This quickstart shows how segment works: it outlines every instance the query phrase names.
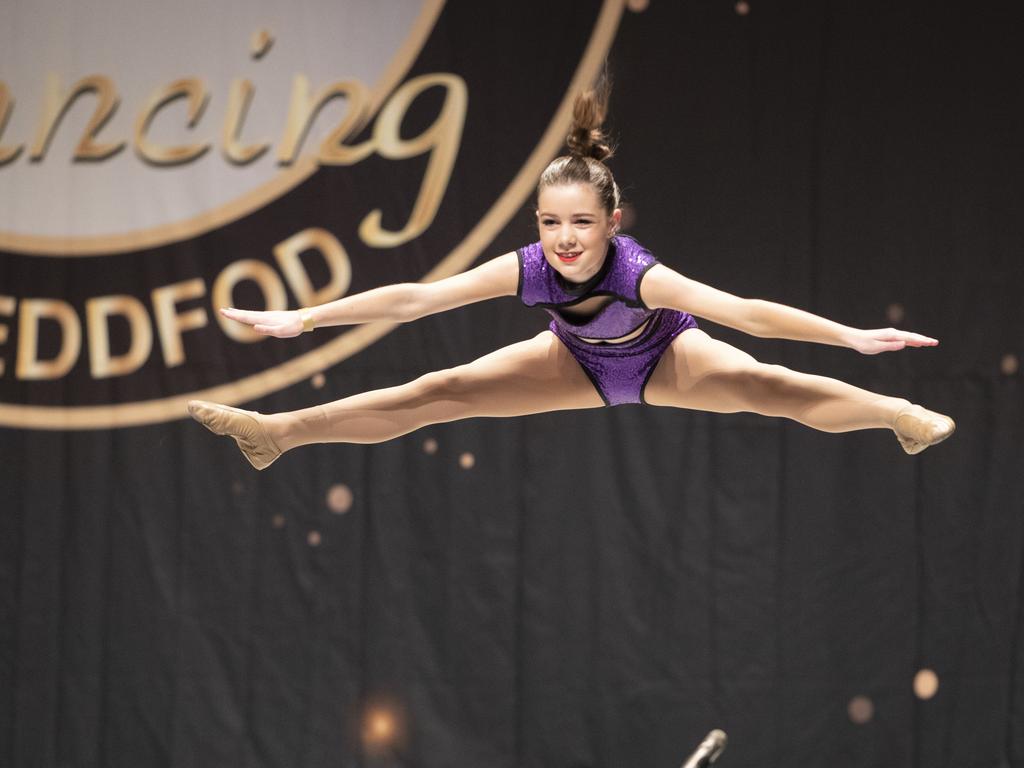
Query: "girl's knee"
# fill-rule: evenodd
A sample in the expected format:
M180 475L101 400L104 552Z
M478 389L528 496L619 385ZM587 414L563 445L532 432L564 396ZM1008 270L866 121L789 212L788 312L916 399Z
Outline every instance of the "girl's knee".
M749 369L747 374L750 378L759 388L779 393L785 392L797 385L797 375L790 369L782 365L757 362Z
M468 377L464 371L458 368L445 369L425 374L414 382L418 394L429 399L449 398L464 394L468 386Z
M740 410L759 410L767 400L773 400L784 395L793 387L792 371L780 365L762 363L752 360L720 372L720 385L724 391L728 391L736 398Z
M784 382L790 380L794 377L794 372L790 369L784 366L777 364L770 364L757 362L755 366L756 374L761 379L771 382Z
M762 363L753 359L737 361L734 365L720 368L712 375L746 386L765 386L784 380L789 371L785 368L778 365Z

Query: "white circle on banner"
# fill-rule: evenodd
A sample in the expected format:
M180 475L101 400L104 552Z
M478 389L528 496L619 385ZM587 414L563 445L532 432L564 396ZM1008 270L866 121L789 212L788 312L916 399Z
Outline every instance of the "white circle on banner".
M305 0L284 5L264 2L219 4L195 0L167 3L154 0L111 0L83 5L51 0L5 0L0 6L0 29L7 29L0 64L13 106L1 145L23 147L20 154L0 168L0 243L17 236L43 238L101 238L157 229L197 219L224 207L246 208L246 201L269 186L288 190L287 176L298 173L300 163L280 165L276 154L286 125L296 76L307 77L311 94L336 81L357 80L371 90L381 81L411 35L427 0L347 0L343 3ZM72 159L100 102L95 93L83 93L63 114L41 159L30 159L50 93L67 94L80 79L97 75L108 78L118 102L108 121L94 133L96 144L127 143L118 153L100 161L76 162ZM135 144L136 122L159 90L185 77L200 80L208 98L197 124L189 129L187 99L176 99L155 113L146 138L162 145L210 145L198 158L178 165L154 165L139 157ZM268 150L248 164L231 163L223 153L223 134L233 82L246 78L254 88L238 139L244 145L269 144ZM312 155L346 115L346 100L338 97L324 106L301 145L300 157ZM252 56L251 37L268 29L274 42L260 58Z

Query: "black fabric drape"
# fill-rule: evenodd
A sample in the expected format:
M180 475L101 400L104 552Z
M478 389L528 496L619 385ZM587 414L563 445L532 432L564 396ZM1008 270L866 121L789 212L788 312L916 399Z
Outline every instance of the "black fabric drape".
M956 418L959 432L946 444L909 458L885 431L831 435L750 414L717 415L638 406L440 425L382 445L308 447L255 474L230 445L189 422L81 432L0 431L0 766L98 766L663 766L676 765L712 726L729 731L725 765L1024 767L1024 536L1021 375L1005 355L1022 356L1022 117L1020 27L1013 4L751 2L746 16L731 2L652 2L645 12L625 14L609 59L615 82L610 122L621 148L612 163L634 219L629 231L672 268L735 294L782 301L861 328L897 325L939 337L940 347L864 358L848 350L749 338L702 322L703 328L763 359L919 401ZM255 403L262 412L294 408L400 382L474 357L542 330L545 318L508 298L406 325L327 373L323 389L297 384ZM473 180L518 127L474 112L471 88L468 148L452 187L456 221L468 230L478 213ZM573 6L515 2L500 17L523 23L522 49L495 53L495 66L514 69L520 56L545 56L566 72L576 64L553 48L531 49L529 29L557 22L572 30ZM463 40L485 45L474 5L451 3L425 53L432 69L460 71ZM381 705L398 716L400 736L391 751L368 753L361 736L365 711ZM528 205L487 249L497 255L535 238ZM916 699L911 683L921 668L935 669L941 685L934 699ZM335 515L325 501L335 483L352 489L352 510ZM846 710L855 695L870 698L874 717L855 725ZM0 278L10 291L16 255L0 255ZM478 93L489 75L466 74ZM305 224L284 217L285 232Z

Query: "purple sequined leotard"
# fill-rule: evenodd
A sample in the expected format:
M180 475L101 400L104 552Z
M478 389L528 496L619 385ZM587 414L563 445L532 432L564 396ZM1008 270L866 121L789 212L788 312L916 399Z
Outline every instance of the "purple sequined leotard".
M566 346L582 367L607 405L644 402L644 389L666 347L683 331L697 326L694 318L687 313L665 308L649 309L640 298L640 286L643 276L658 261L631 237L619 235L612 238L605 261L597 275L582 284L574 284L564 279L545 259L541 243L537 242L518 249L520 276L518 294L525 305L542 307L552 315L550 329ZM591 317L576 317L559 312L559 308L578 304L594 296L611 296L612 300ZM591 343L581 339L614 339L628 335L647 323L638 337L619 343Z

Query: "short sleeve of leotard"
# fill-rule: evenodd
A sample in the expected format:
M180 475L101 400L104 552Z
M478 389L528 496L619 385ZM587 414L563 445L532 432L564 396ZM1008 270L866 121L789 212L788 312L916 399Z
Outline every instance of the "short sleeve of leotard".
M519 281L517 289L517 294L525 305L531 306L545 301L549 265L544 257L541 243L537 241L516 250L519 264Z
M659 262L649 251L628 235L617 235L614 239L617 253L615 268L602 283L602 288L618 296L630 305L649 309L643 301L640 294L640 287L645 274Z

